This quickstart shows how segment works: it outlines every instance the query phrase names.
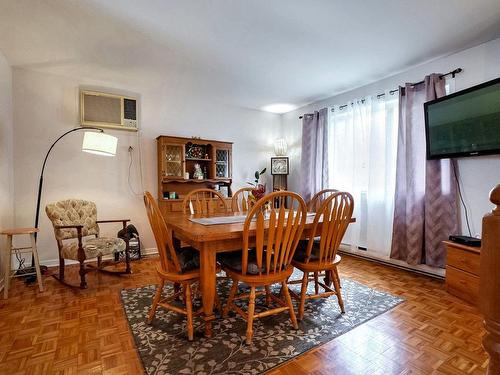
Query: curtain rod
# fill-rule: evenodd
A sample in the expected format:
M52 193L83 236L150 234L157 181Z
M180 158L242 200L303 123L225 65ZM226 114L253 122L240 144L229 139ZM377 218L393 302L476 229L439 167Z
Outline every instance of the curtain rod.
M439 78L441 79L445 77L451 75L454 79L456 74L460 73L464 70L461 68L457 68L447 73L440 75ZM421 84L425 82L425 80L420 81L415 83L412 83L411 86L415 86ZM397 92L399 91L399 87L398 89L394 89L389 91L389 94L392 95ZM376 96L377 99L386 95L385 93L381 93L377 95ZM339 106L339 109L347 108L348 104L344 104L346 105ZM298 119L303 119L303 115L302 115L298 117L300 118ZM361 102L362 103L366 100L362 99ZM334 109L332 107L331 111L333 112ZM311 114L303 114L306 115L313 115Z

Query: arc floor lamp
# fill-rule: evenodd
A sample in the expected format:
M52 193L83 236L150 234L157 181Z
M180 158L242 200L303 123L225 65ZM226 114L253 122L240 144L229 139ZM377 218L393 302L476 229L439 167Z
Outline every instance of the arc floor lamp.
M104 156L116 156L117 138L111 135L104 133L103 129L96 127L84 126L86 127L80 127L74 128L64 133L54 141L46 153L42 166L39 180L34 227L38 229L41 198L43 187L43 178L44 172L48 158L53 148L62 138L71 133L83 130L84 134L82 146L82 151ZM34 266L34 260L32 257L32 266ZM36 237L37 233L35 233L35 241Z

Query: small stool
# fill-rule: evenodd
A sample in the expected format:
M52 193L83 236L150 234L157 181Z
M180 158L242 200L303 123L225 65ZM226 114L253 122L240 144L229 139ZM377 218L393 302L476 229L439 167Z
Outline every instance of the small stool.
M42 277L39 264L39 260L36 246L35 235L39 230L38 228L17 228L13 229L9 229L1 231L0 234L7 236L7 249L5 252L5 263L4 286L4 299L8 299L8 291L11 277L21 277L36 274L40 292L43 292L43 286ZM11 268L12 258L12 253L19 254L32 253L34 259L36 272L24 273L20 275L16 275L16 272L12 272ZM31 247L23 247L17 248L13 247L13 235L29 235L31 240Z

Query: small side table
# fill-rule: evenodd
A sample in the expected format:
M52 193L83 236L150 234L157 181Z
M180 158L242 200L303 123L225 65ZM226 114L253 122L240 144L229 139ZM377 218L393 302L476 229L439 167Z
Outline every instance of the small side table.
M449 241L443 241L446 247L447 256L446 275L446 290L451 294L462 299L471 304L477 306L479 300L480 286L480 261L481 249L478 247L473 247L464 245Z
M7 236L7 248L5 252L4 295L4 299L8 299L8 293L11 277L18 277L36 274L40 292L43 292L43 284L35 238L35 233L39 232L38 228L17 228L13 229L9 229L1 231L0 234ZM35 263L35 268L36 272L26 273L17 276L11 269L12 258L12 253L19 254L32 253ZM17 235L30 235L31 245L30 247L18 247L20 248L13 247L13 236Z

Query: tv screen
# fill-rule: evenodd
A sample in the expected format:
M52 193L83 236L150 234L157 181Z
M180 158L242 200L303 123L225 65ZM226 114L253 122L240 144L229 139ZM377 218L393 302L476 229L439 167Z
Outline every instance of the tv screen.
M500 153L500 78L473 87L429 102L424 104L427 148L427 159L435 159L494 154Z

